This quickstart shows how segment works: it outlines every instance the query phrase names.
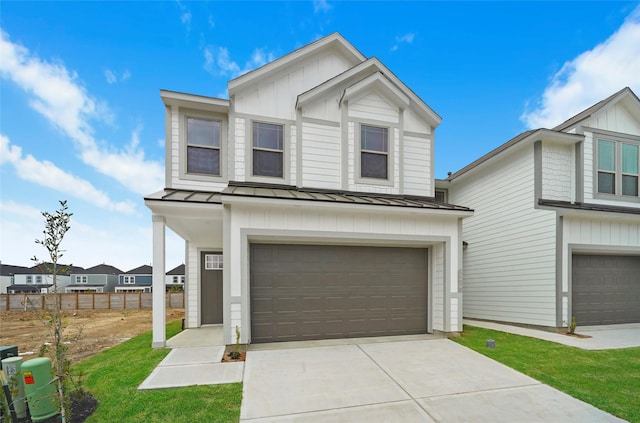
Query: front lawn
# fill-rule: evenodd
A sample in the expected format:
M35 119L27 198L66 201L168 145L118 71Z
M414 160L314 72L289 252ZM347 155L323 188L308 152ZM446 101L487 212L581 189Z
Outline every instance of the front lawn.
M169 353L168 349L151 349L151 331L85 360L74 366L73 373L85 375L82 379L84 387L93 394L99 403L98 409L86 422L111 422L238 422L242 395L242 383L222 385L198 386L168 389L138 391L137 388L165 356ZM167 339L180 331L181 322L178 320L167 324Z
M589 351L537 339L465 325L462 336L453 340L508 366L594 406L631 422L640 422L640 347L612 350ZM486 348L486 342L489 338L495 340L496 349Z

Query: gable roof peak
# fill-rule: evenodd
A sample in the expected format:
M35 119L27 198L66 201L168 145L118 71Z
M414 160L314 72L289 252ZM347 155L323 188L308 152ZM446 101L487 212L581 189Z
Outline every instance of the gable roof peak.
M228 81L228 88L229 92L250 82L256 78L266 75L278 68L297 61L306 56L313 53L324 49L333 47L337 48L353 61L354 65L367 59L366 57L349 42L338 32L334 32L324 37L314 41L272 61L260 67Z
M640 107L640 100L629 86L623 88L579 113L571 117L562 123L551 129L558 131L563 131L590 117L607 106L629 96L636 101Z

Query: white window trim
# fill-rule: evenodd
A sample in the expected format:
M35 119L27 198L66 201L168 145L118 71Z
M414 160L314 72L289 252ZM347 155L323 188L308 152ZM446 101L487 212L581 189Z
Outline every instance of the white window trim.
M27 275L25 279L25 283L28 284L33 284L33 276L29 275Z
M639 196L622 195L622 144L638 145L640 150L640 137L635 136L628 134L622 134L607 132L593 132L593 170L592 174L593 180L593 199L614 200L624 202L635 202L640 203L640 185L639 188ZM610 141L615 143L615 182L616 194L600 193L598 190L598 143L600 140L605 141ZM640 184L640 174L639 176L639 186Z
M88 277L86 276L76 276L75 279L75 283L78 284L87 284L88 282Z
M394 187L395 159L395 149L396 141L395 137L396 129L400 129L398 125L393 123L366 119L351 119L354 123L354 148L355 156L354 183L359 184L386 186ZM361 177L361 129L362 125L369 126L379 127L388 129L388 136L387 145L388 149L387 156L387 179L383 179L366 177Z
M288 120L254 116L237 116L245 119L245 170L246 180L252 182L290 184L290 165L291 167L290 154L291 150L290 127L296 123ZM282 177L258 176L253 175L253 122L258 122L268 124L283 126L283 173Z
M223 270L223 255L221 254L205 254L204 257L205 262L204 265L204 269L207 270ZM217 259L210 261L208 260L209 257L214 257Z
M126 275L124 276L123 277L123 284L126 285L135 285L135 276L131 275Z
M179 154L179 175L180 179L187 180L202 181L227 182L227 170L229 165L227 156L228 146L228 116L223 114L198 110L180 108L178 113L179 117L179 143L180 147ZM187 173L187 119L189 118L216 121L220 122L220 175L212 175L196 173Z

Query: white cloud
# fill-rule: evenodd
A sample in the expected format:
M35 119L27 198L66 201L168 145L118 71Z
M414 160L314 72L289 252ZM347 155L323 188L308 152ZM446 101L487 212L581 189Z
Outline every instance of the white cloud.
M39 161L30 154L23 156L21 147L11 144L7 136L0 134L0 160L2 164L10 164L14 166L17 175L22 179L69 195L108 210L115 211L126 214L133 214L137 211L133 202L113 202L106 193L97 189L89 182L66 172L47 160Z
M93 98L81 84L77 74L66 69L63 64L47 62L20 45L12 43L6 33L1 31L0 49L0 74L3 78L10 79L31 96L30 105L56 127L73 140L83 161L105 175L113 178L132 191L138 194L147 194L163 187L164 175L161 163L144 159L144 152L136 142L121 150L114 147L100 147L96 141L91 121L96 120L109 121L114 118L106 104ZM139 131L135 130L132 138L137 139ZM131 74L126 70L121 79L127 74L127 79ZM126 166L126 172L118 172ZM112 167L107 167L104 163L109 163Z
M405 34L400 36L396 36L395 39L396 44L395 44L391 47L391 51L395 51L398 50L399 46L404 43L407 44L412 44L413 42L415 37L415 33L407 33Z
M216 76L226 76L232 78L239 76L264 65L274 60L275 56L273 52L268 52L261 48L257 48L253 51L250 59L245 63L244 67L241 68L236 61L231 60L230 53L226 47L217 47L208 45L204 48L203 52L205 60L204 67L205 70Z
M0 214L8 213L19 217L33 220L42 218L41 211L34 207L30 205L18 203L12 200L6 201L0 201ZM0 135L0 142L2 142L2 138Z
M104 72L105 78L107 82L107 83L112 84L125 81L131 77L131 74L129 70L125 70L120 77L113 71L110 69L106 69Z
M106 79L109 84L113 84L113 83L117 82L117 77L114 73L114 72L108 69L104 71L104 74Z
M177 0L176 1L181 13L180 15L180 19L181 23L185 25L187 29L187 31L190 31L190 27L192 18L192 15L190 11L181 1Z
M328 12L332 7L326 0L314 0L313 3L314 13L324 12Z
M552 78L533 110L526 110L520 118L529 128L553 127L626 86L632 88L636 93L640 92L640 6L638 6L615 33L602 43L567 62L563 66Z

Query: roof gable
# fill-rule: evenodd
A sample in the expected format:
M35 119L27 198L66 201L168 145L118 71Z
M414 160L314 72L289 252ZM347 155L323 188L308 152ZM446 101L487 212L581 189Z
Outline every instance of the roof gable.
M375 84L378 86L385 86L386 92L395 92L394 96L402 103L408 100L405 108L410 107L416 110L419 116L425 119L434 127L439 125L442 118L432 109L378 59L373 57L299 95L297 99L296 106L298 109L320 97L335 90L343 90L342 97L344 98L346 89L353 89L357 86L364 87L370 84ZM375 74L380 74L375 78L369 79Z
M151 266L149 265L143 265L128 271L123 274L127 274L146 275L151 275L153 270Z
M118 275L122 273L122 270L110 265L106 264L100 264L79 272L73 272L76 274L90 274L107 275L111 274L112 275Z
M303 60L307 57L320 51L331 49L336 49L342 53L346 58L354 64L364 61L367 58L351 44L340 34L336 32L298 49L265 65L229 81L228 86L229 92L240 89L244 86L254 83L258 80L270 77L274 73L286 66Z
M175 267L175 268L167 272L166 275L185 275L185 264L182 264Z
M636 95L629 87L626 87L617 92L570 118L552 129L558 131L567 131L593 116L604 111L619 102L623 102L635 110L636 117L640 120L640 100Z

